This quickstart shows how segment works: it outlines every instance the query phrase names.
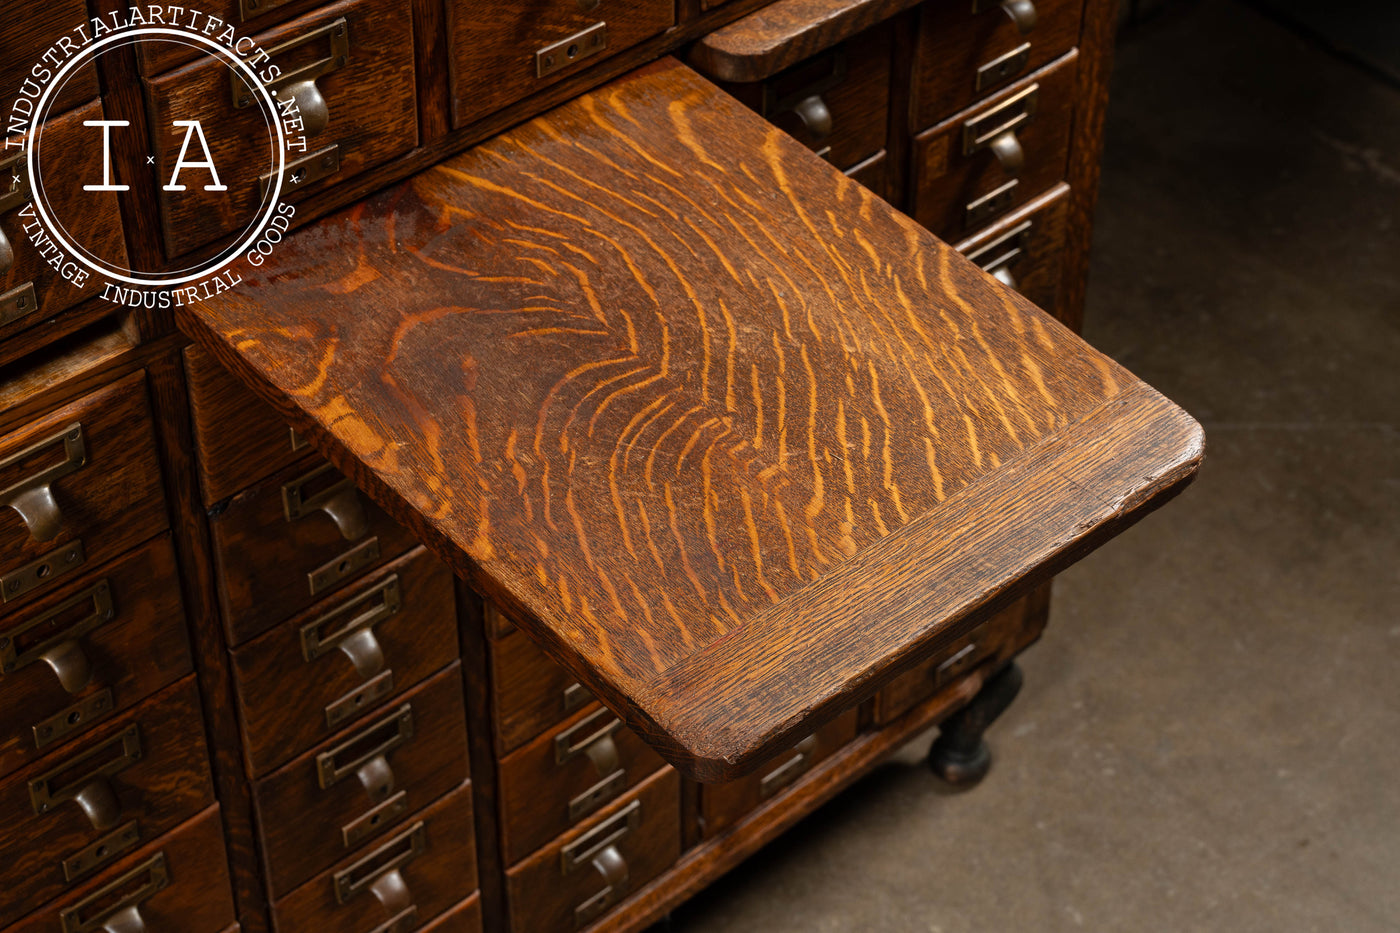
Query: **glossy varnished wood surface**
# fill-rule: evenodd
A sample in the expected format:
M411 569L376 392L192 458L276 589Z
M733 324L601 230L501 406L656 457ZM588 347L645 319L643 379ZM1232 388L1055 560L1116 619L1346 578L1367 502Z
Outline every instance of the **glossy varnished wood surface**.
M279 254L277 270L191 312L184 326L485 594L686 773L708 781L735 776L805 734L1146 511L1193 476L1202 450L1199 427L1185 414L914 224L674 61L662 60L300 232Z

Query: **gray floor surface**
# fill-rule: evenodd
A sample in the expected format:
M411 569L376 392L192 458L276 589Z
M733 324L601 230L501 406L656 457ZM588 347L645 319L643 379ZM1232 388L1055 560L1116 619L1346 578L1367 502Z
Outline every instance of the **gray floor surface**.
M807 931L1346 931L1400 930L1400 405L1400 91L1371 79L1246 7L1222 2L1180 5L1124 37L1117 56L1085 336L1199 417L1208 432L1207 464L1191 490L1060 578L1048 633L1025 657L1026 689L991 734L997 762L984 784L967 794L947 795L921 765L922 739L675 914L675 933Z

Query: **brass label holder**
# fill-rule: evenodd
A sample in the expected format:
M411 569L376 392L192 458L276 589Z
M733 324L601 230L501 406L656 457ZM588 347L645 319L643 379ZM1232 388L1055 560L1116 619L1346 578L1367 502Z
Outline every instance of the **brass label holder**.
M134 847L140 841L140 831L136 821L130 821L61 862L65 880L71 883L89 874L98 868L114 860L120 855Z
M79 643L82 638L115 617L109 581L104 579L53 608L0 635L0 674L11 674L37 661L47 662L68 694L76 694L91 681L91 664ZM71 618L74 608L92 606L91 611L75 619Z
M285 195L291 190L301 188L336 174L340 171L341 163L339 144L332 144L286 164L283 169L283 194ZM260 176L260 198L265 200L277 176L277 172L269 172ZM307 446L304 441L297 446L298 439L293 429L292 450Z
M17 321L38 310L39 306L34 284L31 280L0 295L0 326L8 325Z
M83 698L70 706L34 724L32 730L36 750L41 750L73 734L89 727L115 709L115 703L111 689L104 687L99 691Z
M328 727L332 730L375 704L392 693L394 688L393 671L389 669L374 677L349 693L326 706L324 710Z
M307 574L310 595L314 596L337 585L380 559L381 553L379 541L375 536Z
M267 50L268 57L274 58L295 48L324 39L328 40L329 50L326 56L308 64L279 75L275 80L267 84L268 90L279 94L296 85L313 82L320 77L344 67L348 61L350 50L347 20L343 16L309 32ZM232 78L232 102L235 108L244 109L254 105L253 95L240 75L234 74Z
M810 768L817 743L815 735L811 735L794 746L794 755L781 765L763 776L760 781L760 797L765 800L787 787Z
M534 55L537 77L542 78L557 72L602 51L607 48L607 31L605 22L599 22L585 29L540 49Z
M408 900L406 887L399 872L404 866L427 851L425 822L419 821L408 830L349 866L335 873L332 880L338 904L344 904L363 891L374 890L378 896L381 882L388 882L384 887L401 889L380 897L381 902L395 900L394 894Z
M45 814L64 801L73 800L82 808L97 829L107 829L114 825L119 814L119 805L105 781L141 760L142 754L139 724L132 724L118 734L83 751L29 782L28 788L33 812L37 815ZM82 768L88 769L78 774L72 774Z
M145 925L139 914L139 906L170 885L170 876L164 852L160 852L133 870L121 876L73 906L59 913L63 933L90 933L102 929L145 930ZM98 906L115 898L105 906Z
M374 626L400 613L403 603L400 580L396 573L303 626L299 632L303 658L309 662L338 649L348 657L361 677L367 680L384 669L384 656L374 630Z
M339 781L384 757L390 752L412 739L414 734L413 712L411 704L404 704L393 714L376 722L339 745L317 755L316 762L318 781L321 788L328 789ZM341 760L348 753L355 753L348 761ZM392 772L388 777L392 790Z
M5 602L50 585L59 578L75 570L85 562L85 554L81 540L75 540L52 551L32 562L0 576L0 602Z

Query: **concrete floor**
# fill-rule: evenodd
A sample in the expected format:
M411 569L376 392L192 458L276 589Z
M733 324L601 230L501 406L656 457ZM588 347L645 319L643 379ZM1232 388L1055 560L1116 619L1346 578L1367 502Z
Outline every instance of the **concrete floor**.
M1049 631L1024 658L1026 689L991 734L997 762L985 783L968 794L947 795L921 765L924 738L674 915L676 933L863 931L1374 931L1400 929L1400 434L1400 90L1377 83L1243 6L1220 2L1179 5L1123 38L1116 69L1088 309L1087 338L1194 413L1207 427L1208 460L1193 489L1060 578Z

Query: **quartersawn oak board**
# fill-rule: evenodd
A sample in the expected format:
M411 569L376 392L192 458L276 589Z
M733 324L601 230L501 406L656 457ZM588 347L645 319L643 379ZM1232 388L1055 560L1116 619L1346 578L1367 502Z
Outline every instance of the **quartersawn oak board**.
M675 61L665 58L299 232L260 270L243 270L247 285L188 311L182 326L285 415L309 439L684 772L704 781L732 778L809 732L1168 498L1195 474L1202 452L1202 431L1185 413L922 229Z

